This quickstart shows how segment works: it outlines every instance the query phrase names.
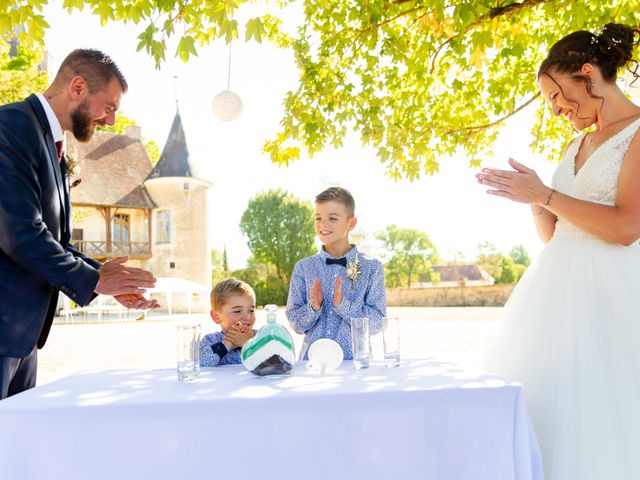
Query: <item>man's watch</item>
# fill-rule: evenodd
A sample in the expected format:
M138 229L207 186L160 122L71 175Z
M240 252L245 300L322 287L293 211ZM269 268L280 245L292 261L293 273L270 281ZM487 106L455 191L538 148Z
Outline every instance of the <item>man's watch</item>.
M221 341L211 345L211 348L214 354L218 355L220 359L224 358L227 354L229 350L227 348L222 341Z

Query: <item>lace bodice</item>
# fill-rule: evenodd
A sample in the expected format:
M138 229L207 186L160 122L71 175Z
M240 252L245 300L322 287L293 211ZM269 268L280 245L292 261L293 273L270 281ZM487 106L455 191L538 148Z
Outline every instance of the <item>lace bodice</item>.
M569 145L561 162L553 176L552 185L557 191L582 200L608 205L614 205L616 200L618 182L623 160L631 142L640 125L640 118L629 125L599 146L588 158L576 175L575 170L575 159L583 137L577 138ZM597 238L581 230L560 218L557 222L554 236L567 236L579 238Z

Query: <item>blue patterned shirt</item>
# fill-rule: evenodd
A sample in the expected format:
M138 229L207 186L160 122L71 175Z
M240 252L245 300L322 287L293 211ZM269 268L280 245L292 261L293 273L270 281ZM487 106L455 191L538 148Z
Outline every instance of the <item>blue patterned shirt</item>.
M326 258L334 258L322 248L318 254L303 259L296 264L293 271L286 309L286 315L294 331L305 336L299 359L307 359L307 350L314 341L321 338L333 339L342 347L345 359L352 359L350 317L368 317L370 321L370 334L378 333L382 328L382 319L386 314L386 302L383 265L379 260L369 258L361 254L354 245L346 256L348 262L354 263L357 256L360 267L360 275L353 286L351 280L346 278L346 268L338 264L326 265ZM316 313L310 305L310 291L312 284L316 279L320 279L323 295L323 301L321 307ZM332 306L336 276L343 276L343 302L337 307Z
M211 346L224 340L224 335L221 331L219 332L211 333L204 336L200 345L200 363L202 367L211 367L221 365L241 364L241 348L235 348L231 350L221 359L218 355L214 353Z

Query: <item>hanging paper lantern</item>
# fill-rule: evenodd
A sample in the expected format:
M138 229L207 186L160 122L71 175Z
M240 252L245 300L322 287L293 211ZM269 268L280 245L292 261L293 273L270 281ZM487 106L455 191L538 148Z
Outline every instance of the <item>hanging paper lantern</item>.
M243 105L241 98L235 93L228 90L226 90L217 94L213 99L212 106L214 112L222 121L230 121L238 118L242 111Z

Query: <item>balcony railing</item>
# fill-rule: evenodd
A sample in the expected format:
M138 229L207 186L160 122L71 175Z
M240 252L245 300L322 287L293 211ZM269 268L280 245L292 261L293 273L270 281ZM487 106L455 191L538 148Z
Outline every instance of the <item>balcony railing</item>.
M132 258L145 258L150 256L150 244L147 242L128 242L114 241L110 242L102 241L80 240L72 240L72 244L81 252L89 256L99 258L106 258L122 256L129 256Z

